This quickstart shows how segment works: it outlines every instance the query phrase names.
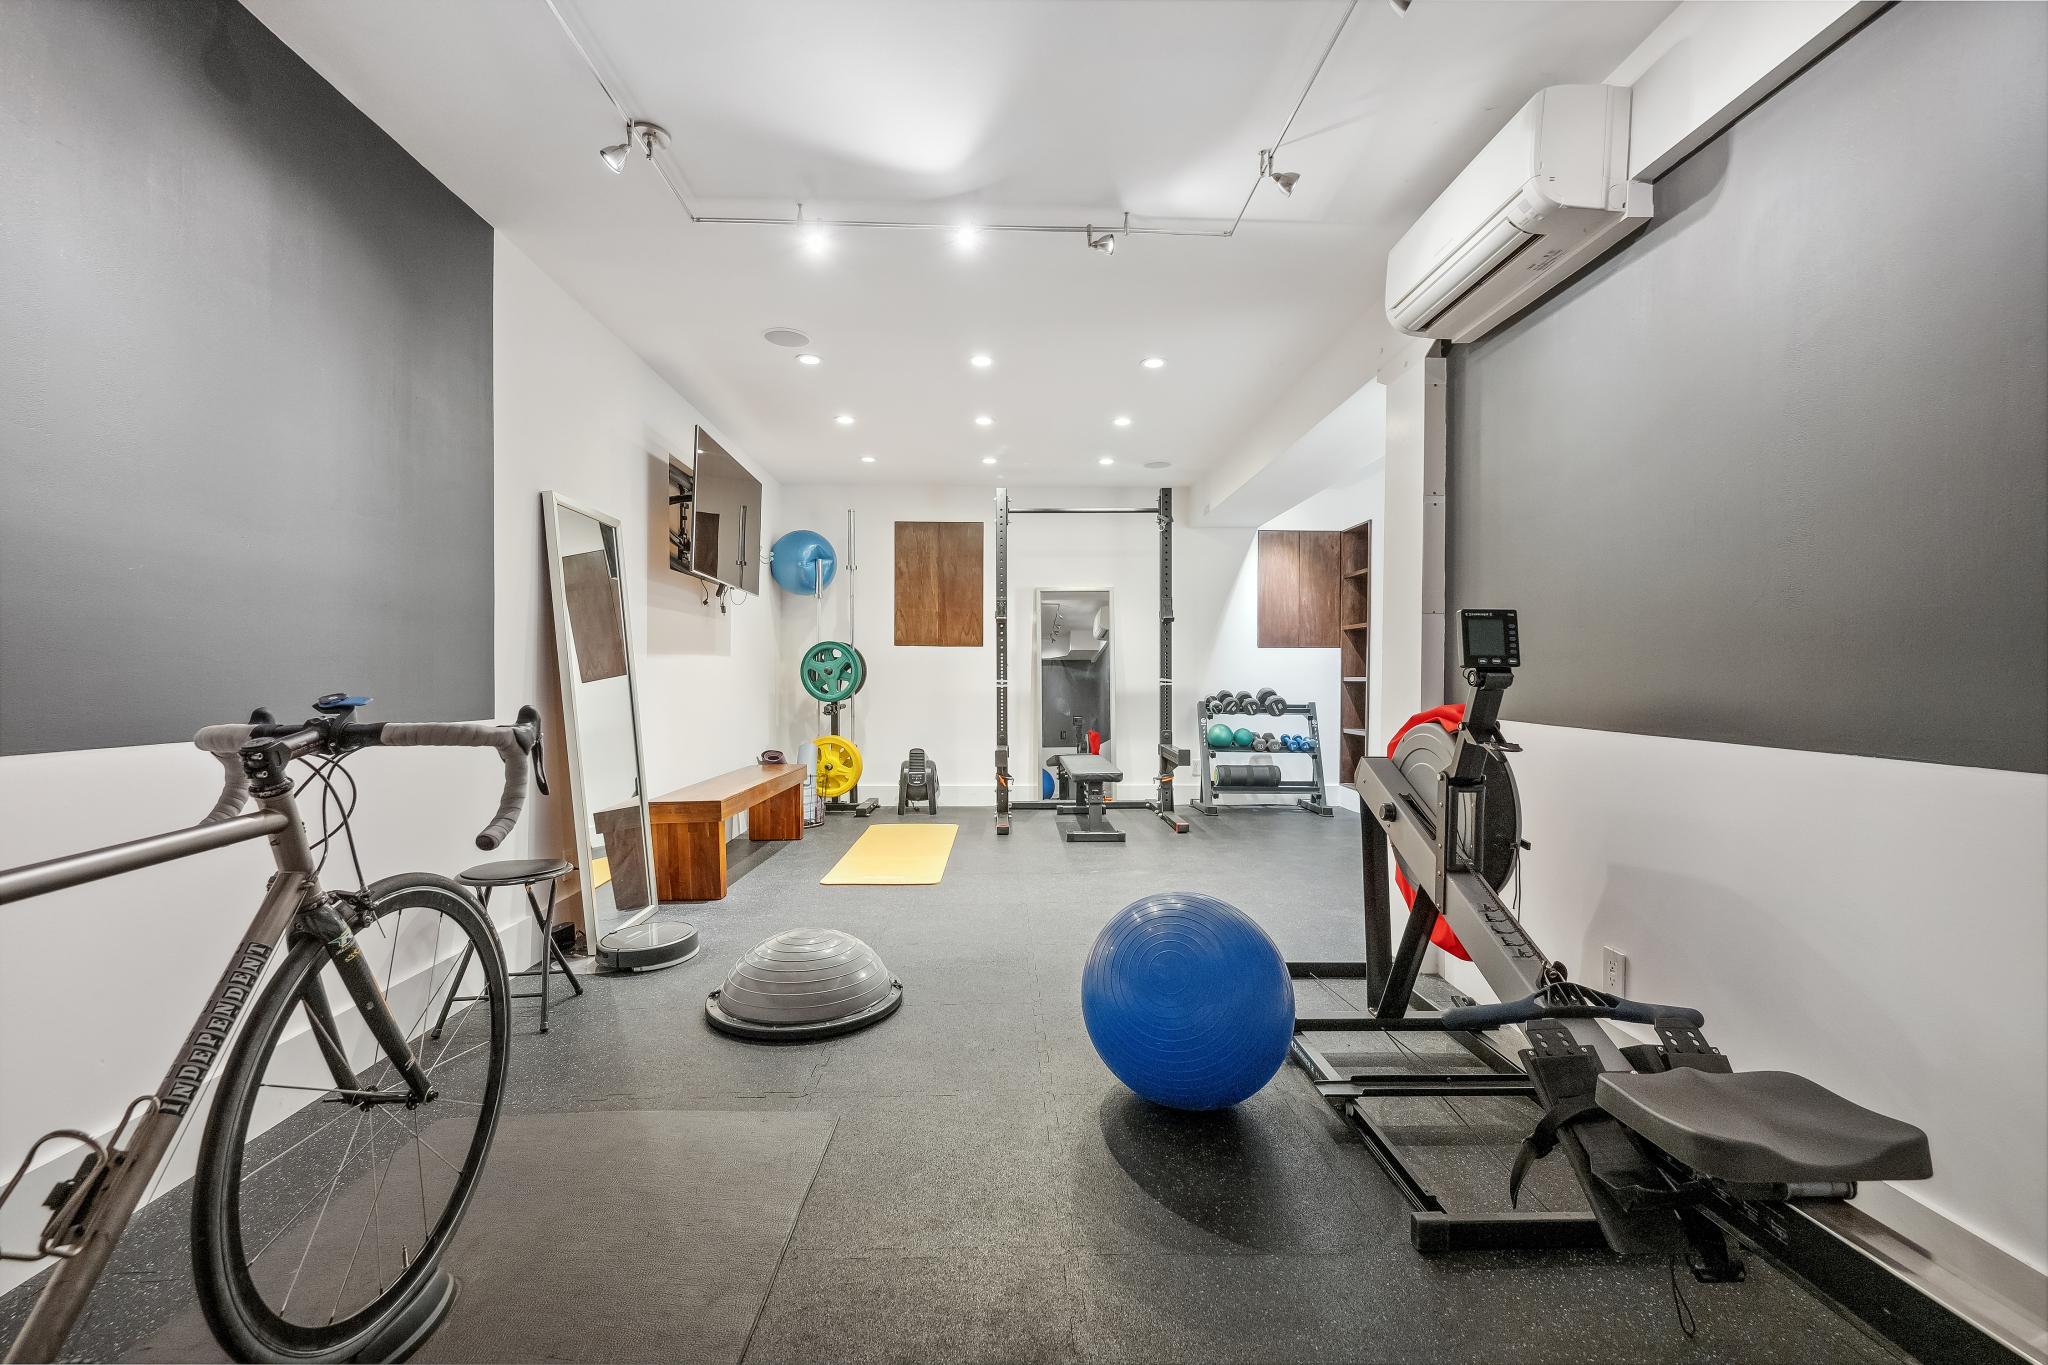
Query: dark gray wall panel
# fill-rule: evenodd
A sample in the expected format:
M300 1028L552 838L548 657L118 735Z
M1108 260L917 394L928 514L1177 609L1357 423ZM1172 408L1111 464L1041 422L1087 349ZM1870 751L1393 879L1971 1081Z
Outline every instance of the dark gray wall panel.
M6 0L0 11L0 752L14 753L174 741L262 702L294 715L322 691L357 688L376 694L378 718L478 718L492 713L491 229L239 6L207 2Z
M2048 769L2048 90L2048 5L1902 4L1877 18L1657 185L1657 219L1644 233L1527 316L1474 346L1452 349L1447 589L1451 605L1520 607L1525 666L1509 705L1516 716L1554 724L2040 772Z

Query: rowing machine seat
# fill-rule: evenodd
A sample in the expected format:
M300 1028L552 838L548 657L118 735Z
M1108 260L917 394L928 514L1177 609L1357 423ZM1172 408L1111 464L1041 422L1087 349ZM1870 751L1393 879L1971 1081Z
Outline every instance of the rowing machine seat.
M1660 1072L1604 1072L1597 1081L1594 1098L1597 1106L1643 1139L1698 1173L1735 1184L1768 1185L1928 1178L1933 1173L1926 1135L1919 1128L1858 1105L1802 1076L1782 1071L1711 1071L1682 1066Z

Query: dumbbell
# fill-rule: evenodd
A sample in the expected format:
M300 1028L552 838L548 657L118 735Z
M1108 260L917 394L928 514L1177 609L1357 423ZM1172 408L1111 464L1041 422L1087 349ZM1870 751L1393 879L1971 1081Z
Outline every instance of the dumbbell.
M1250 692L1240 691L1233 696L1233 710L1239 714L1252 714L1258 710L1258 704Z
M1261 688L1253 700L1253 705L1256 710L1274 716L1285 715L1288 702L1272 688Z
M1218 692L1204 699L1205 703L1212 714L1229 714L1234 695L1226 689Z
M1264 752L1278 752L1282 749L1279 739L1270 732L1266 732L1260 738Z

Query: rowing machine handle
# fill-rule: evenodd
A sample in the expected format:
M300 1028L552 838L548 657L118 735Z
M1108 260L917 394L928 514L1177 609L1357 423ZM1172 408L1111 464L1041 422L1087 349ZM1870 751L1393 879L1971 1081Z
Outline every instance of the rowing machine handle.
M1704 1026L1704 1014L1692 1008L1635 1001L1617 996L1604 996L1606 1003L1553 1004L1545 1001L1540 993L1518 1000L1446 1010L1439 1016L1444 1029L1475 1032L1547 1018L1562 1019L1580 1018L1609 1019L1651 1026L1666 1022L1684 1023L1696 1028Z

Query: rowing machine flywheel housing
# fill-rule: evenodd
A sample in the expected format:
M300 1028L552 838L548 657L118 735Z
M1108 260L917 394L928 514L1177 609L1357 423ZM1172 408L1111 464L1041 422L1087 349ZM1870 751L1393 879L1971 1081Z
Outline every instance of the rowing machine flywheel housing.
M1520 813L1518 791L1506 756L1487 750L1482 769L1481 794L1483 803L1479 857L1471 859L1469 845L1465 851L1469 861L1475 862L1487 882L1497 891L1503 890L1514 874L1520 851ZM1412 788L1425 811L1433 809L1441 776L1452 761L1456 736L1437 723L1427 722L1413 726L1399 740L1392 758Z

